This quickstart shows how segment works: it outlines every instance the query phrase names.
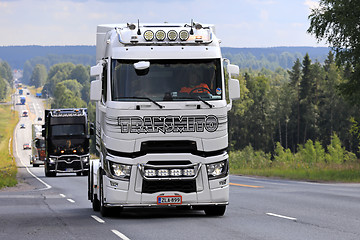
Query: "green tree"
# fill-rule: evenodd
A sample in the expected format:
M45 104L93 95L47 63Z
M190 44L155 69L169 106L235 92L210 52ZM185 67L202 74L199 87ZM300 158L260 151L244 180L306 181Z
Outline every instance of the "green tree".
M76 79L79 83L83 85L88 82L90 82L90 69L87 67L83 65L79 64L80 65L76 65L74 69L73 68L69 76L69 79Z
M334 50L339 63L350 63L354 70L351 74L347 82L344 82L341 87L342 92L348 100L355 104L360 105L360 30L359 26L360 12L360 5L358 1L342 0L320 0L318 8L313 9L309 16L310 22L310 26L307 31L315 36L319 41L326 40Z
M0 76L0 100L4 100L5 99L7 95L8 83L3 79L1 75Z
M1 75L4 80L5 80L11 85L13 80L13 76L12 71L10 66L6 61L2 61L1 63L0 61L0 77Z
M44 95L49 94L47 95L53 96L56 85L58 83L65 80L70 79L69 77L72 71L75 67L76 66L72 63L59 63L61 64L56 64L51 67L48 73L48 78L46 83L43 88L43 93Z
M78 85L82 86L75 80L66 80L57 84L54 93L54 100L51 107L54 108L81 108L86 107L86 103L80 98L80 90Z
M46 67L42 64L37 64L34 69L32 73L32 75L30 79L30 83L29 84L34 86L37 88L44 85L47 79L47 72Z

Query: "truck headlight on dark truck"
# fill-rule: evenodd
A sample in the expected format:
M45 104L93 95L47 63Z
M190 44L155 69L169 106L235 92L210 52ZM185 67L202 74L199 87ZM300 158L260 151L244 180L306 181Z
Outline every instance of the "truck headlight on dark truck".
M209 180L215 179L227 176L228 174L228 160L225 160L220 162L208 164L206 165L207 169L207 173L208 173Z

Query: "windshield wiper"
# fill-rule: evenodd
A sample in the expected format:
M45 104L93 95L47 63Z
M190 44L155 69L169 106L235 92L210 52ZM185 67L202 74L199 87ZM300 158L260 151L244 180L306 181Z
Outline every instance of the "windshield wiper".
M161 110L164 106L161 105L152 99L147 97L121 97L119 98L115 98L118 99L144 99L149 101L153 103L159 107Z
M204 103L211 108L214 106L212 105L203 99L199 96L195 97L191 96L187 96L189 97L176 97L179 99L190 99L188 98L200 101Z

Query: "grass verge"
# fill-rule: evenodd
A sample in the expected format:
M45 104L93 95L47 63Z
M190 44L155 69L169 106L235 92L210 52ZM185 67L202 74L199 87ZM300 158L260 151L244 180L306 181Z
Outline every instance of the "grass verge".
M11 105L4 105L0 107L0 188L15 186L17 183L16 175L17 173L17 169L15 161L13 154L12 144L13 138L12 139L14 129L18 122L18 114L11 110Z

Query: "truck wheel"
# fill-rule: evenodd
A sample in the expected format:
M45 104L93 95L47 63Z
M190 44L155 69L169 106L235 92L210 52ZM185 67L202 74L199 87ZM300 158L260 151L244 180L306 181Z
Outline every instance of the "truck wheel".
M100 201L98 199L96 193L93 197L92 202L92 207L94 211L100 211Z
M48 177L56 177L56 172L50 172L48 168L49 168L47 163L45 163L45 168L44 166L45 172L45 176Z
M100 196L100 212L102 216L102 217L106 217L110 215L110 209L104 205L103 187L103 176L100 176L100 190L99 188Z
M225 204L224 206L206 206L204 210L206 215L209 216L223 216L225 212L226 208Z

